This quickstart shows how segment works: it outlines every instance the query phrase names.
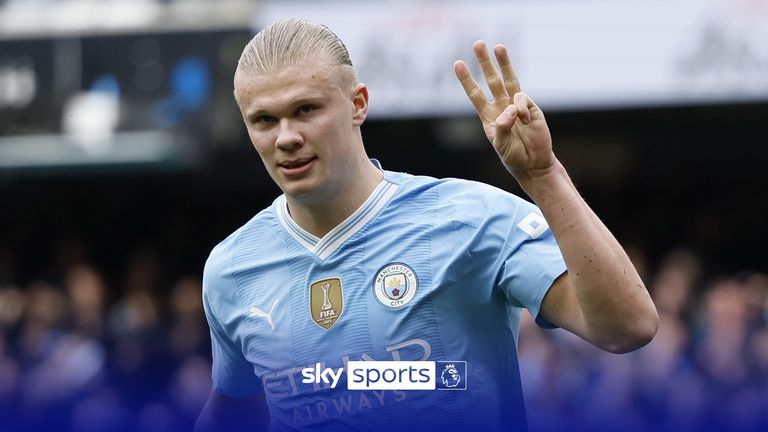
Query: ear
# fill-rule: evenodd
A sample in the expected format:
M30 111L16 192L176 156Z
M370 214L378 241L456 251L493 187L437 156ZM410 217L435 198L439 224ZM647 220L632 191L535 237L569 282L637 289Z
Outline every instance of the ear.
M366 85L362 83L358 83L354 89L353 100L354 109L353 114L353 125L357 127L361 126L367 117L368 111L368 99L369 101L368 91Z

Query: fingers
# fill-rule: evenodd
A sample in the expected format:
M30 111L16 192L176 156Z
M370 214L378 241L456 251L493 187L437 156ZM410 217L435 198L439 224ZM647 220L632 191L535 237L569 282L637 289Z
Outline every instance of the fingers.
M525 125L529 124L532 119L531 109L535 106L533 101L525 93L518 93L514 95L513 103L506 107L502 112L495 120L496 127L498 128L510 130L518 118Z
M463 61L459 60L454 63L454 71L464 90L478 112L481 113L488 102L482 90L471 74L467 66Z
M520 92L521 90L520 84L512 66L507 49L504 45L499 44L494 47L494 53L502 73L503 81L507 94L512 95Z
M508 96L509 94L506 89L504 81L491 61L487 47L485 42L481 40L477 40L473 45L474 52L477 60L483 72L487 84L492 94L495 99L500 99Z
M518 116L523 123L524 124L528 124L531 120L531 113L530 109L534 106L532 99L522 92L519 92L514 95L513 100L513 104L516 108Z
M486 43L479 39L472 45L476 57L492 95L495 103L507 104L511 95L514 99L516 94L520 93L520 84L512 66L508 52L504 45L496 45L493 50L498 65L498 69L492 62ZM484 110L489 104L488 100L464 61L460 60L454 63L454 70L457 77L478 113L482 114ZM526 116L523 123L530 121L530 114L526 108L527 102L520 106L522 115Z

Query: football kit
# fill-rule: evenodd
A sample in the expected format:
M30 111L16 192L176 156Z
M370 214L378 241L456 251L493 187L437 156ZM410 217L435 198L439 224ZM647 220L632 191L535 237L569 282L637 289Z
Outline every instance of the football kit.
M537 207L518 197L491 186L466 180L434 178L384 171L384 178L361 207L321 239L305 231L292 220L283 195L213 249L204 269L203 301L212 336L214 390L225 396L242 397L264 392L271 417L271 430L362 430L371 431L416 430L524 430L526 423L516 348L521 310L526 307L541 326L549 326L538 314L548 287L567 270L553 235ZM346 370L348 361L438 361L437 380L450 387L437 390L348 390L346 373L341 375L334 389L326 380L305 382L304 368Z

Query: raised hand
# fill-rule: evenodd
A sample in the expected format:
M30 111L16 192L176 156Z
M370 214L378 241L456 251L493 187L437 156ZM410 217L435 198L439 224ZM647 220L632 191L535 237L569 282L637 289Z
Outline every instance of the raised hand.
M471 74L465 62L461 60L454 63L454 72L477 111L487 137L492 143L507 170L519 180L523 177L535 177L537 173L542 173L554 165L556 160L552 150L552 140L543 113L530 97L521 92L519 81L512 67L506 47L502 45L495 45L494 52L499 68L498 70L491 60L485 41L476 41L473 46L476 58L481 67L493 100L488 102L482 90Z

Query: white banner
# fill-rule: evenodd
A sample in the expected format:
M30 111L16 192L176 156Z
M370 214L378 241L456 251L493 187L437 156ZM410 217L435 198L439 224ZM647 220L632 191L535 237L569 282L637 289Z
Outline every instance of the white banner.
M474 75L481 81L470 47L475 40L484 39L492 46L499 42L507 45L524 90L546 109L584 109L768 100L768 0L703 0L441 1L338 1L267 1L257 8L254 23L255 31L282 18L302 17L327 25L345 41L362 81L368 85L371 99L371 115L381 117L439 116L472 113L472 107L454 77L452 63L463 58L472 66Z

